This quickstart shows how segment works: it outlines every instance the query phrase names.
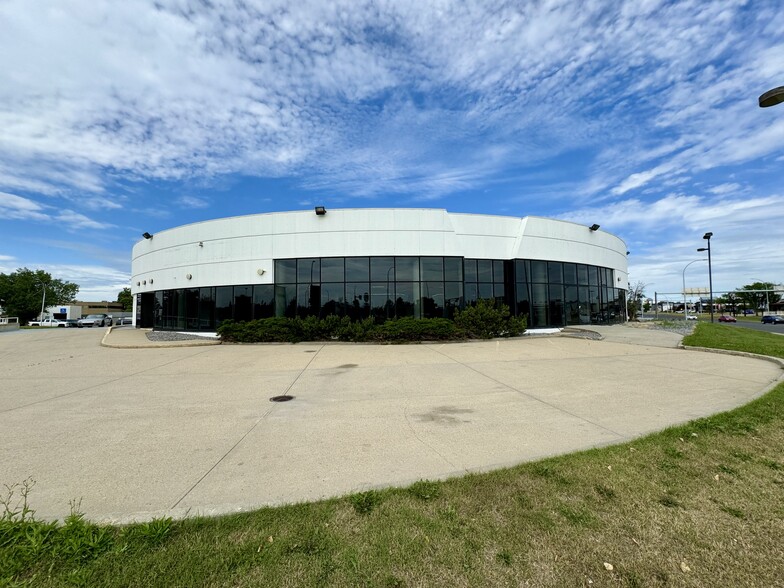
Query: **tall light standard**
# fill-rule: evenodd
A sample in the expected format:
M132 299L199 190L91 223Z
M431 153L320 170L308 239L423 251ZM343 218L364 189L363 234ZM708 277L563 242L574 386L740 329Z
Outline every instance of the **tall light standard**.
M42 299L42 305L40 315L39 317L41 321L42 319L43 321L45 304L46 292L46 284L43 282L39 282L35 285L41 286L43 294Z
M711 255L710 240L713 235L712 231L704 234L703 239L707 240L708 244L707 248L700 248L696 250L699 252L708 251L709 275L709 280L710 296L709 301L710 307L711 321L713 324L714 320L713 295L712 284L712 278Z
M688 267L694 263L702 261L707 261L703 258L704 259L700 259L694 260L688 263L683 269L682 275L683 281L683 288L684 310L684 320L686 319L687 313L686 299L685 272Z

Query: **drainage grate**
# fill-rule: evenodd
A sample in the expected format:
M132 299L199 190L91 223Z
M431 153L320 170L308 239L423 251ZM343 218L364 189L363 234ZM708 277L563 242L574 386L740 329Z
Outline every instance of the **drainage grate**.
M295 397L293 396L283 394L285 395L274 396L270 398L271 403L272 402L286 402L291 400Z

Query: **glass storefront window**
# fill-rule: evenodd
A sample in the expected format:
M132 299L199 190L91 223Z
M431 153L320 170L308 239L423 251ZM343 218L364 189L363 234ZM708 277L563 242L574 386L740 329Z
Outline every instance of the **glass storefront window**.
M253 286L234 286L234 320L239 321L249 321L253 319Z
M215 313L215 299L214 288L210 287L203 288L200 288L199 303L199 324L200 330L215 330L215 325L214 315Z
M531 260L531 281L537 283L547 283L547 262L536 260Z
M548 262L548 271L549 283L554 284L563 284L563 265L559 262Z
M502 260L493 260L493 281L496 283L504 283L505 280L504 263Z
M513 260L469 259L434 256L386 256L382 257L306 258L275 261L276 284L243 285L180 289L153 292L147 296L149 322L158 329L214 330L225 320L247 321L275 316L348 316L354 321L373 316L379 321L397 317L453 317L456 310L472 305L479 299L488 299L507 304L516 315L528 315L530 327L625 321L625 291L613 285L614 271L609 268L580 264L519 259ZM282 276L293 281L281 283L276 279Z
M257 285L253 287L253 315L254 319L259 319L274 317L274 285Z
M445 295L444 282L440 281L436 282L422 282L422 318L442 318L445 314Z
M303 258L297 260L297 282L301 284L308 284L320 282L320 258Z
M583 286L589 286L588 273L588 266L581 264L577 265L578 279L578 285Z
M476 282L478 277L477 270L477 259L464 259L464 268L465 282Z
M344 262L344 258L323 258L321 261L321 282L343 282L345 279Z
M570 285L578 285L577 276L577 268L575 264L569 263L563 263L563 270L564 273L563 278L563 283Z
M366 282L347 282L345 286L347 306L347 314L354 320L361 320L370 316L370 285Z
M215 321L216 329L225 320L233 319L233 304L234 300L233 293L233 287L229 286L215 287Z
M322 282L321 287L321 295L320 304L321 308L319 316L324 317L330 315L335 315L342 316L344 313L344 283L342 282Z
M275 272L274 279L276 283L296 282L296 270L297 264L295 259L289 259L285 260L279 260L275 261Z
M491 260L481 259L477 261L477 281L482 282L493 283L492 269L493 265Z
M444 279L444 259L441 257L422 257L420 261L421 263L421 279L424 281L440 281Z
M349 257L345 259L345 278L347 282L364 282L369 281L369 257Z
M420 282L397 282L395 289L395 316L398 318L408 317L421 318Z
M374 282L388 281L395 282L395 274L394 257L372 257L370 260L370 279Z
M447 281L463 281L463 262L462 258L456 257L446 257L444 260L444 279Z
M405 281L419 281L420 277L419 268L419 257L395 257L395 265L396 281L402 282Z

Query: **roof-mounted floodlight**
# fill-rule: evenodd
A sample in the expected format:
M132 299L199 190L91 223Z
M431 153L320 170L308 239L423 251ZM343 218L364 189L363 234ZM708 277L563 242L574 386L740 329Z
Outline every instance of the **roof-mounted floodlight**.
M593 231L597 231L600 227L600 225L595 223L589 227L589 230Z
M770 107L778 104L784 102L784 86L780 86L766 92L759 97L759 106L763 108Z
M153 238L153 235L148 232L144 232L142 236L146 239L148 239L148 240Z
M315 214L319 216L327 215L326 214L327 212L325 207L321 206L316 206L315 209Z

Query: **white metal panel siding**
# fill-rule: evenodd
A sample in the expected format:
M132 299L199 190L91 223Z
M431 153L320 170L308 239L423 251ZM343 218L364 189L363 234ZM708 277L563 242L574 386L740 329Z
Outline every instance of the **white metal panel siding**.
M139 241L133 248L132 273L132 293L176 288L238 284L269 284L274 282L274 259L314 257L368 256L386 255L413 256L424 255L498 259L529 258L584 263L613 268L621 279L615 286L625 287L627 282L625 244L621 239L603 231L592 232L584 225L536 217L516 218L484 215L452 214L436 209L351 209L331 210L323 217L309 211L262 214L213 220L179 227L157 233L152 239Z

